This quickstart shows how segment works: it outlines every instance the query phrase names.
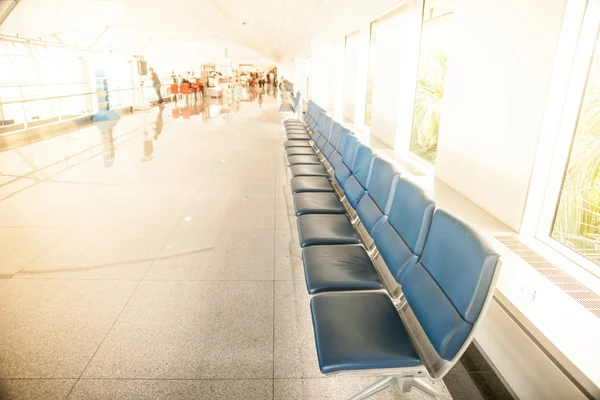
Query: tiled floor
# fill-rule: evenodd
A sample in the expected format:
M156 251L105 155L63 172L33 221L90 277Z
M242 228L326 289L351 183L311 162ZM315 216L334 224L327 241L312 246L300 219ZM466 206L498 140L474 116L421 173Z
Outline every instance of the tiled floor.
M282 147L279 108L273 100L260 107L255 103L244 103L232 118L173 120L168 106L164 111L164 128L153 144L153 155L144 154L144 142L153 135L151 122L160 109L122 118L114 133L115 156L112 160L107 139L92 127L18 150L0 153L0 175L7 174L18 158L20 174L36 175L35 184L25 189L13 177L0 182L0 258L0 399L346 399L369 384L374 378L323 378L318 369L309 310ZM61 167L47 166L61 159L73 148L88 150L74 162L60 162ZM403 395L396 390L387 390L373 399L425 398L419 394ZM442 381L434 384L447 393Z

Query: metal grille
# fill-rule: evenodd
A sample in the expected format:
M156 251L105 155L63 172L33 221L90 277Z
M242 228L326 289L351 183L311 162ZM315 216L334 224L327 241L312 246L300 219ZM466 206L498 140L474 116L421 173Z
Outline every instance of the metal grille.
M534 268L541 274L561 289L584 307L595 315L600 318L600 296L590 290L566 273L547 260L518 239L515 235L498 235L494 237Z

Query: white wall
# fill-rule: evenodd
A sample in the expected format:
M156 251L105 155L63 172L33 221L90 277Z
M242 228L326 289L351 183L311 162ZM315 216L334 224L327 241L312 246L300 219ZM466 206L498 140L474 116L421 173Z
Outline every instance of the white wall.
M305 99L307 98L307 76L308 72L306 59L297 56L294 60L294 72L293 78L295 91L300 91Z
M333 104L332 106L335 116L342 116L343 112L344 94L345 67L344 42L343 39L333 44L333 48L332 77L332 81L334 89L333 92Z
M517 0L464 0L458 3L453 22L454 26L453 39L450 50L435 172L436 176L518 232L520 227L544 112L556 48L565 4L565 0L532 0L525 2Z
M399 77L399 90L396 136L395 142L393 147L398 154L408 151L410 147L413 114L416 86L418 71L418 65L420 38L422 7L422 3L412 0L407 3L406 11L402 15L402 29L401 38L403 53L401 57L401 73Z
M343 107L343 116L349 120L354 122L354 117L356 102L355 90L358 77L359 47L358 33L355 33L346 37L344 65L344 84Z
M379 139L393 149L395 145L400 95L404 92L401 83L404 74L403 61L405 61L405 44L403 36L404 24L404 19L406 12L406 6L402 8L376 22L376 55L374 71L373 96L371 110L371 134Z
M329 107L332 97L332 88L330 77L330 72L332 68L332 45L316 41L311 41L311 59L310 76L312 88L312 99L318 104L325 108Z

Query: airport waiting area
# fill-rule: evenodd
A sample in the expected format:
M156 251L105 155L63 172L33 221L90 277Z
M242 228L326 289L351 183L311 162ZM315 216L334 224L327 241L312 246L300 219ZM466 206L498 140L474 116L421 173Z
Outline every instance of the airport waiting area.
M377 0L254 0L0 0L0 400L363 400L600 400L600 38L600 0Z

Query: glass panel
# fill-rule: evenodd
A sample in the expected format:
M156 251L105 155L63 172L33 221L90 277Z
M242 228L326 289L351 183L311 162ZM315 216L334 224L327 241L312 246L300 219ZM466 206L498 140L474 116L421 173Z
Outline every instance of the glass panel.
M373 87L374 75L376 59L376 21L371 23L370 30L369 62L368 70L367 83L366 103L365 112L365 124L369 126L371 125L371 117L373 94Z
M425 0L424 4L423 23L420 47L420 54L415 102L410 150L414 153L434 165L435 163L440 122L440 114L443 102L446 70L448 55L448 48L451 31L452 7L453 1L442 2L433 0Z
M555 239L596 263L600 266L600 45L597 41L595 50L590 69L571 150L570 156L554 221L551 236Z

